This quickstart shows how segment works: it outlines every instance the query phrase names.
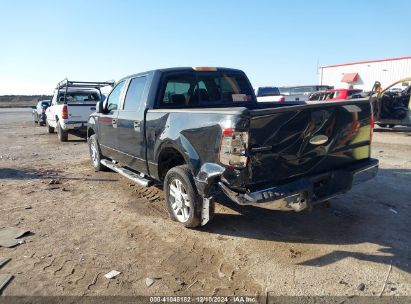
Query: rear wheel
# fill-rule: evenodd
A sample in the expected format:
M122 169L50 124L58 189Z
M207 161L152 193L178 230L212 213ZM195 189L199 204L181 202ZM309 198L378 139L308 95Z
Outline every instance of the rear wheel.
M51 127L46 119L46 125L48 133L50 134L54 133L54 127Z
M33 121L36 125L38 122L38 118L36 119L37 114L35 113L33 113Z
M95 134L94 134L92 135L91 135L88 141L90 157L94 168L97 171L107 171L108 168L101 164L101 159L103 159L104 158L101 152L97 138Z
M58 121L57 124L57 128L58 138L60 142L66 142L68 139L68 132L63 130L61 127L60 123Z
M170 217L175 221L182 223L185 227L194 228L201 225L202 197L198 194L191 171L187 165L182 165L170 169L166 175L164 185L167 209Z

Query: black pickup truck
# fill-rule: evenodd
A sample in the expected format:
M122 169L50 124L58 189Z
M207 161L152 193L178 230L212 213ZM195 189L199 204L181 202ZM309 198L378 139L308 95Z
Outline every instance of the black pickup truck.
M362 99L333 102L297 105L278 103L258 103L248 78L242 71L231 68L176 68L155 70L128 76L119 81L104 102L97 103L96 112L90 116L88 123L88 141L92 164L96 170L111 169L144 186L163 182L168 212L171 218L191 228L206 224L213 216L213 198L218 194L224 194L233 201L241 205L250 205L276 210L287 210L301 211L313 203L324 201L348 191L354 185L373 178L378 172L378 160L370 158L373 126L373 117L369 100Z

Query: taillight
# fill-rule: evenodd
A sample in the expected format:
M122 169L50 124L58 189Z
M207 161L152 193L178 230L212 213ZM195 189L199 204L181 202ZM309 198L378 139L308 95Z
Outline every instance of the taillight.
M281 97L281 99L280 97L278 101L281 102L285 102L285 97Z
M248 143L248 132L240 132L236 131L232 128L227 128L222 130L222 135L220 151L220 162L225 165L233 167L242 168L246 167L248 158L247 158L246 154Z
M68 109L67 105L63 105L61 116L62 116L62 119L68 119Z

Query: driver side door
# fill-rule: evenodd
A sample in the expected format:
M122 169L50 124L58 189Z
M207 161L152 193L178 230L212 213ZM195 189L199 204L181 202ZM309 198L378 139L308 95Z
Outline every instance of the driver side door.
M103 109L104 107L104 113L101 113L98 119L98 135L100 147L102 154L112 159L116 159L118 155L117 149L118 125L118 115L121 104L124 97L124 90L126 81L121 81L115 86L111 92L108 97L104 102Z

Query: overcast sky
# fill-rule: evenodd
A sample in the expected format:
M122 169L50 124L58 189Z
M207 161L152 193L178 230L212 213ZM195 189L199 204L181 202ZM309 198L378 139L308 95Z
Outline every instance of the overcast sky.
M74 80L91 81L117 80L123 76L156 68L180 66L220 66L244 69L254 86L267 85L279 86L284 85L316 84L318 80L317 66L411 55L411 39L408 32L411 1L301 1L215 0L199 1L191 0L153 1L132 0L128 1L81 0L59 1L0 0L0 94L51 94L57 82L67 77Z

